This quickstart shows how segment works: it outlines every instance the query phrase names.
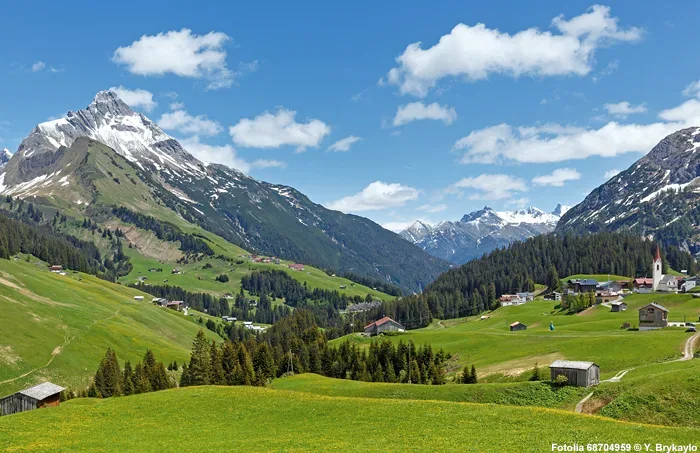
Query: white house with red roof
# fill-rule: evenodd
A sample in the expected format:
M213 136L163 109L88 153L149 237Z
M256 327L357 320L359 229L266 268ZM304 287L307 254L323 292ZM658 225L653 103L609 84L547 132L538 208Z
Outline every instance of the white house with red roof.
M365 326L364 331L367 334L371 336L377 335L381 333L388 332L405 332L405 327L391 318L386 316L380 319Z

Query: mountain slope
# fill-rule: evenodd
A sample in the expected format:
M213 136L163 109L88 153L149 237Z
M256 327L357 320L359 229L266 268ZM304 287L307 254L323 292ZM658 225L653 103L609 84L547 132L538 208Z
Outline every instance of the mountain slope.
M162 220L197 225L247 250L281 257L341 272L349 272L387 280L409 291L418 291L450 266L435 258L367 219L330 210L313 202L291 187L258 181L236 170L220 165L204 165L145 116L133 112L114 92L99 92L88 108L68 113L66 117L38 125L21 144L17 152L0 172L0 193L24 198L31 196L49 204L82 211L104 206L125 204ZM85 163L75 156L84 155L74 144L80 142L82 147L90 147L78 137L88 137L109 147L91 146L101 152L104 156ZM102 186L88 177L84 169L74 169L87 163L97 174ZM109 156L112 148L120 157ZM66 172L76 173L66 179ZM66 167L69 159L74 167ZM73 188L71 181L80 187Z
M3 330L0 346L0 396L48 380L67 386L85 386L107 348L111 346L124 360L140 361L147 348L152 349L158 359L166 363L175 360L181 363L188 358L192 340L201 326L180 313L151 305L149 296L127 287L111 283L86 274L70 273L63 275L49 272L48 265L32 257L0 261L0 324L14 327ZM206 331L209 340L218 338L213 333ZM144 301L133 300L135 295L144 295Z
M404 239L417 245L432 255L456 264L461 264L496 249L507 245L514 241L525 239L552 231L560 217L560 213L568 208L558 205L553 213L546 213L534 207L510 212L497 212L487 206L482 209L465 215L458 221L443 221L434 227L419 221L400 233Z
M700 251L700 236L697 230L700 219L700 134L700 127L682 129L666 137L647 154L629 168L594 190L580 203L565 214L557 226L557 231L581 233L603 231L629 230L642 235L651 236L667 245L677 245L696 254Z
M3 148L5 149L0 150L0 169L2 169L12 156L12 155L7 148Z

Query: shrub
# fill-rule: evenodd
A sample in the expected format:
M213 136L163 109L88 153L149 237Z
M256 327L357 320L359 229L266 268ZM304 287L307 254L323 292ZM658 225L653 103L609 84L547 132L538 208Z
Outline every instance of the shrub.
M216 281L218 281L224 283L228 282L229 280L229 279L228 275L224 274L222 274L216 277Z
M563 386L567 385L568 381L568 378L565 376L560 374L559 376L558 374L554 380L554 384L558 386Z

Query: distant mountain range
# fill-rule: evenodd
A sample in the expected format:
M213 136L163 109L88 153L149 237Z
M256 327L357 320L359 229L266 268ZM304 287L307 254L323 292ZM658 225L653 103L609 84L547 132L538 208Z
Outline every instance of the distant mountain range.
M458 264L462 264L493 250L507 245L514 241L521 240L553 231L561 217L569 208L560 204L550 214L534 207L513 211L498 212L487 206L480 210L465 215L458 221L444 221L434 226L418 221L400 233L400 236L436 257Z
M62 118L40 124L23 140L14 156L0 169L0 194L23 198L31 197L34 203L55 206L77 217L111 212L111 207L120 206L170 222L196 225L250 251L276 256L339 272L349 272L388 281L409 291L418 291L450 267L448 263L430 255L368 219L331 210L312 202L304 195L291 187L258 181L237 170L216 164L207 165L197 159L147 117L133 111L113 91L104 91L97 94L91 104Z
M631 231L643 236L651 237L667 245L675 245L696 255L700 254L700 163L700 126L677 131L661 140L651 151L628 168L594 190L581 202L564 215L558 225L556 231L580 233L607 231Z

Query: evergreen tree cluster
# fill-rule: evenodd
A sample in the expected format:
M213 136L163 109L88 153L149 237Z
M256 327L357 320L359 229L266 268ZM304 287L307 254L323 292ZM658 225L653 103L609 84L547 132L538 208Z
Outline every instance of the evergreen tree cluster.
M132 211L127 208L120 206L112 209L112 213L121 220L135 225L140 228L152 231L158 239L173 242L180 241L180 250L188 254L201 254L211 256L215 255L210 246L201 238L194 235L184 233L176 226L167 222L161 221L153 217Z
M280 320L263 334L242 339L231 338L220 346L207 341L201 330L195 339L189 363L183 366L183 373L180 385L264 385L274 378L290 373L310 372L336 378L381 382L406 382L437 385L445 383L445 365L448 355L442 350L435 354L429 344L417 348L413 342L393 344L389 339L372 342L367 350L348 340L337 347L329 346L324 331L317 326L313 313L303 309L297 309L289 316Z
M400 288L389 282L366 276L364 276L351 272L339 273L340 276L358 284L383 292L383 293L398 297L402 295L402 292ZM331 275L336 272L326 272Z
M61 265L65 268L104 277L107 271L102 264L100 252L93 243L80 240L72 236L57 233L48 225L35 225L11 218L12 213L0 210L0 258L7 259L18 253L24 253L33 255L45 262Z
M165 367L162 362L157 362L152 351L147 350L141 363L139 362L133 369L129 361L125 362L124 369L120 369L118 358L114 350L108 348L96 371L92 382L85 395L89 397L105 398L130 395L162 390L174 387L174 381L169 377Z

